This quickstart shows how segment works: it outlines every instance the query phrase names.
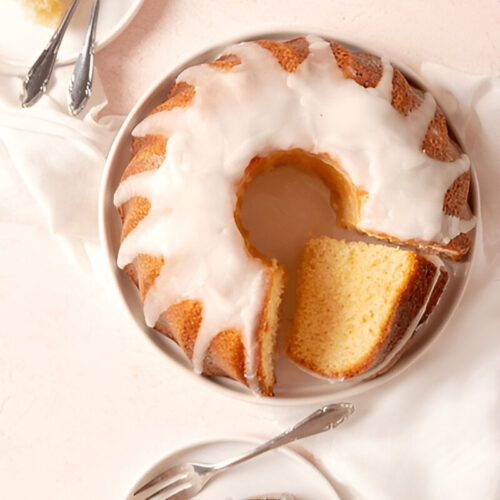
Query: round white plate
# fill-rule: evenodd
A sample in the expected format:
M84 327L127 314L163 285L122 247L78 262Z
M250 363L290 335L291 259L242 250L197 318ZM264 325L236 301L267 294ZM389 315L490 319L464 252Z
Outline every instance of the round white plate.
M266 453L250 461L231 468L217 476L196 496L196 500L239 500L280 493L293 494L297 500L340 500L331 484L316 467L299 455L285 448L280 448ZM215 463L248 451L260 443L256 441L239 439L231 440L227 439L197 443L181 449L162 459L148 470L135 484L128 495L127 500L144 500L151 492L144 492L134 497L133 493L161 472L174 465L187 462Z
M168 90L179 73L187 67L216 58L226 46L241 40L264 39L291 39L314 31L287 31L282 32L260 33L236 40L231 40L207 50L171 69L159 80L152 87L134 107L123 124L109 153L101 186L99 213L100 232L102 245L106 252L112 277L138 329L145 333L166 355L166 359L172 363L165 364L165 377L173 365L186 370L199 383L220 391L228 396L268 405L294 406L310 404L319 404L330 401L343 399L372 389L395 378L427 350L443 329L457 307L464 292L474 254L474 245L465 261L458 263L447 263L450 279L443 295L431 316L412 338L399 361L391 370L373 380L359 381L332 382L312 376L297 368L282 354L278 360L276 367L277 381L274 398L263 397L257 398L240 384L225 378L209 378L195 375L187 358L176 344L152 329L146 326L138 291L129 278L116 265L121 233L121 222L113 203L113 195L118 185L124 169L130 160L130 136L133 129L152 109L163 101ZM474 169L472 169L472 184L471 203L480 225L478 183ZM417 76L402 65L396 64L419 87L426 88ZM326 38L336 38L331 33L315 33ZM344 42L347 47L358 49L354 44ZM345 233L337 236L346 238Z
M16 0L0 0L0 63L8 68L11 73L22 74L32 65L52 36L53 30L35 23L31 20L26 18L20 3ZM143 0L101 0L96 38L98 50L107 44L123 30L139 10ZM80 0L63 40L58 55L58 65L63 65L75 61L82 47L92 6L94 0Z

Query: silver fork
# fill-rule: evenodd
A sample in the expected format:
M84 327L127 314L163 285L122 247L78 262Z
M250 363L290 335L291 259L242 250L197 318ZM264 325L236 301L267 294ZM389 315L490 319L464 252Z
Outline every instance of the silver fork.
M244 454L215 464L188 463L176 465L161 473L136 491L134 496L158 485L160 487L143 500L149 500L155 498L159 499L161 494L163 500L187 500L193 497L216 475L230 467L247 461L263 453L302 438L323 432L338 426L354 412L354 406L350 403L336 403L324 407L316 411L281 434Z

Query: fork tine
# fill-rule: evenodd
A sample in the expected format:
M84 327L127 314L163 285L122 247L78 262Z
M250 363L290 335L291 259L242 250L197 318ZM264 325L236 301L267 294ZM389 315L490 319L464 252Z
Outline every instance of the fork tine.
M170 468L156 476L147 483L134 492L134 496L163 481L168 480L180 475L186 477L189 471L189 467L185 464L179 464L181 465L176 465Z
M173 482L166 485L157 490L149 496L143 500L150 500L154 498L158 498L159 494L169 491L174 492L169 494L164 498L168 499L172 498L176 498L176 495L183 493L187 490L192 488L192 482L186 482L186 477L181 477ZM184 484L183 488L179 490L179 487L183 485Z
M199 490L192 490L192 486L188 488L169 496L163 498L162 500L188 500L194 497Z

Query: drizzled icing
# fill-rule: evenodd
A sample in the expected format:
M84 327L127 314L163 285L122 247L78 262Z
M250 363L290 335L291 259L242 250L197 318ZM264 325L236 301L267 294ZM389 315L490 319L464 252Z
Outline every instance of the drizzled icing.
M391 107L392 66L383 60L383 75L376 88L365 88L344 77L327 41L308 36L309 54L293 74L284 71L271 52L252 42L230 46L225 53L235 55L242 61L228 72L206 64L188 68L176 79L195 86L195 95L189 106L160 112L149 116L134 129L134 135L160 134L168 137L168 153L161 168L128 177L118 187L114 200L117 207L136 195L144 197L152 203L149 213L123 241L118 256L118 265L123 268L140 253L164 257L165 265L146 296L144 306L146 323L153 327L161 313L171 305L186 299L200 300L203 307L203 318L192 359L195 371L202 372L206 350L217 333L229 329L241 330L247 354L246 376L255 389L254 340L268 284L265 264L249 256L234 219L237 198L235 188L252 158L280 150L299 148L314 154L327 154L341 165L354 184L370 195L361 210L360 229L388 234L401 239L448 241L461 232L460 224L449 222L442 212L444 194L456 178L468 169L470 160L464 155L454 162L443 162L429 158L421 150L421 143L437 106L429 93L417 109L404 116Z

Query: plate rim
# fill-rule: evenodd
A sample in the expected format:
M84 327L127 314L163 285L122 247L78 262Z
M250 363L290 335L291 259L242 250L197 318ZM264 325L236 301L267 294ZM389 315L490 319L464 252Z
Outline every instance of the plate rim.
M125 499L129 499L136 488L140 485L140 481L147 476L158 465L162 462L183 452L188 452L189 450L201 447L227 443L237 443L255 445L259 445L265 442L265 438L258 438L245 435L231 435L225 436L216 435L210 438L204 438L197 440L190 440L183 444L175 447L169 452L160 456L151 463L149 467L146 467L127 491ZM332 495L332 500L341 500L340 496L331 481L322 470L311 461L301 454L293 449L290 445L299 442L296 441L271 450L285 455L289 458L297 462L302 466L306 467L322 478L325 484L331 489Z
M97 40L95 47L96 54L120 35L135 17L145 1L143 0L132 0L131 5L123 15L120 21L114 25L114 28L105 36L101 40ZM29 69L34 61L25 61L17 59L12 59L0 56L0 67L7 69L9 74L19 76L23 76ZM55 67L62 67L74 63L80 52L74 52L56 60ZM70 29L71 24L68 29Z
M227 38L186 56L179 62L168 67L141 96L128 114L117 134L109 151L101 180L98 211L100 243L106 255L106 270L115 286L128 313L139 330L160 350L171 365L190 375L196 383L203 384L228 397L268 406L295 407L324 403L328 401L344 399L367 392L387 383L405 371L426 353L445 329L459 306L468 287L477 258L477 242L482 232L482 224L479 185L475 166L471 165L472 188L471 192L474 202L474 215L476 219L476 227L471 249L467 257L467 268L463 280L463 284L445 319L424 345L410 356L400 360L392 369L378 377L329 394L324 393L305 396L285 397L281 396L267 397L256 395L245 389L236 390L212 378L197 375L193 370L179 362L166 352L160 345L163 339L161 334L148 327L135 316L128 305L120 280L123 271L116 266L116 258L111 247L107 227L107 208L109 204L110 176L112 172L113 160L119 151L122 141L127 139L126 135L130 133L131 124L138 119L141 109L160 87L176 77L182 70L205 59L209 53L219 51L232 44L262 38L279 39L310 35L333 39L339 42L360 50L367 50L364 46L345 38L335 36L332 32L304 27L286 27L251 31ZM427 88L424 79L399 61L391 58L390 61L423 88ZM447 117L448 123L463 151L466 151L452 121ZM381 56L375 50L369 52Z

